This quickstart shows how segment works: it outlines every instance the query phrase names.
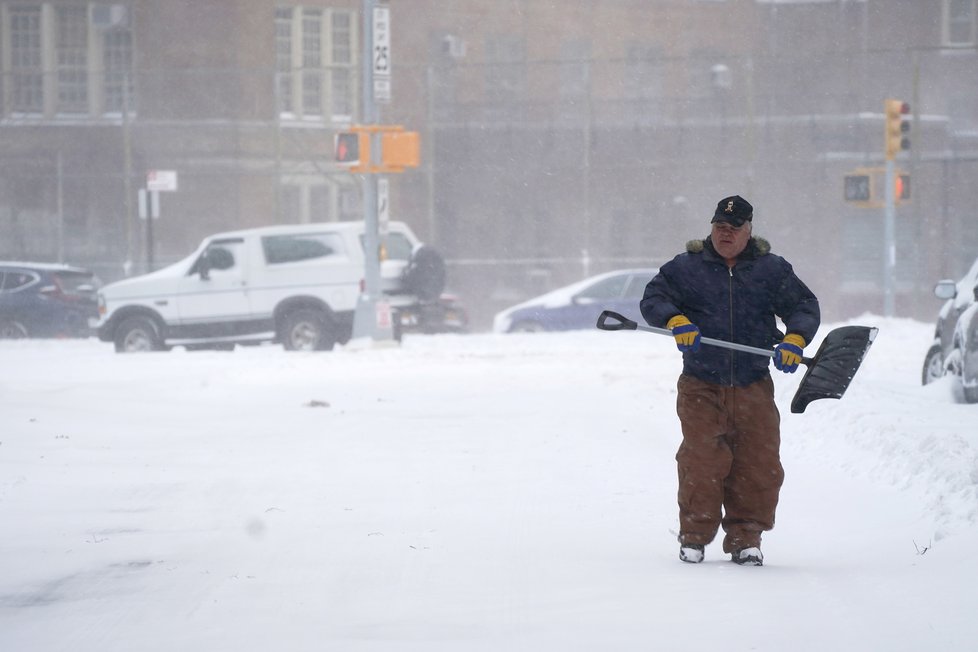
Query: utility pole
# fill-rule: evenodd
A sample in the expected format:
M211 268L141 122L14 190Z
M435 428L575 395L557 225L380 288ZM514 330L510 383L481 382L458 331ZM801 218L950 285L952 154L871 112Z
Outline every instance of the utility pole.
M375 340L393 340L393 335L389 309L381 299L379 249L380 245L377 194L377 174L362 174L364 219L365 287L359 298L354 317L353 338L371 337ZM362 0L363 43L362 68L362 115L364 124L369 126L379 124L378 106L375 100L374 71L378 65L389 66L389 52L375 53L375 11L378 7L378 0ZM370 165L380 165L380 133L371 132ZM380 310L386 311L386 315L379 315ZM378 56L384 57L382 61L378 61Z

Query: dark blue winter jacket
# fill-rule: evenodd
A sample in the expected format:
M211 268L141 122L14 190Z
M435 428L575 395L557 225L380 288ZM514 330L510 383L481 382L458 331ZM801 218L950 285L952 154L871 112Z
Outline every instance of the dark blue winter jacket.
M752 237L732 269L717 252L709 239L692 241L687 244L687 251L665 264L647 286L640 304L641 313L650 325L663 328L674 315L683 314L698 328L703 336L768 349L779 343L783 337L777 326L775 316L781 319L788 333L796 333L810 343L820 324L820 312L817 298L795 274L787 260L770 252L770 245L764 239ZM767 375L770 358L703 344L696 352L684 352L684 373L714 384L742 386L758 381Z

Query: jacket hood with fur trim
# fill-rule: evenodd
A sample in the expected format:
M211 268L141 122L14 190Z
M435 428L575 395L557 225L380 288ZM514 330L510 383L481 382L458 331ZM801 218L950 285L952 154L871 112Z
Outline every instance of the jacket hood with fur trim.
M744 252L749 252L748 256L752 258L767 255L771 250L771 245L766 239L756 236L752 236L749 241L747 246ZM706 248L716 254L709 237L703 239L697 239L691 240L686 243L686 251L690 253L702 253Z

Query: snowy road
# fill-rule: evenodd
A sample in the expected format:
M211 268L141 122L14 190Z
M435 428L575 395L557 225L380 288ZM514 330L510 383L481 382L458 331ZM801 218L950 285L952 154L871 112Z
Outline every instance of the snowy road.
M698 567L677 560L674 452L680 438L673 405L680 360L670 339L641 333L414 337L397 349L342 350L329 354L291 354L274 347L208 352L119 356L98 342L3 342L0 350L0 650L93 652L257 650L322 651L818 650L976 650L978 640L978 405L955 404L949 382L919 387L920 364L933 332L930 324L866 317L859 322L881 327L880 336L844 400L814 402L804 415L791 415L787 407L801 375L776 378L787 476L776 529L764 538L765 567L741 568L727 562L716 542Z

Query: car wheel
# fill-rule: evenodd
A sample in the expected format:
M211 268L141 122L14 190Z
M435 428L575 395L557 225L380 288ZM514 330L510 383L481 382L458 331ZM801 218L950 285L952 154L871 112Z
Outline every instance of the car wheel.
M510 332L525 332L529 333L536 332L543 332L546 330L540 322L530 321L521 321L516 323L510 328Z
M281 332L283 345L286 350L293 351L308 351L331 350L335 343L335 336L329 327L328 319L321 312L307 309L301 309L290 313L283 319Z
M922 372L922 384L926 385L939 379L944 376L944 365L941 344L934 344L928 351L925 357Z
M13 319L4 319L0 321L0 339L23 339L29 336L26 327L20 322Z
M116 328L114 342L116 351L122 353L160 351L164 349L162 338L155 322L151 318L138 316L126 319Z

